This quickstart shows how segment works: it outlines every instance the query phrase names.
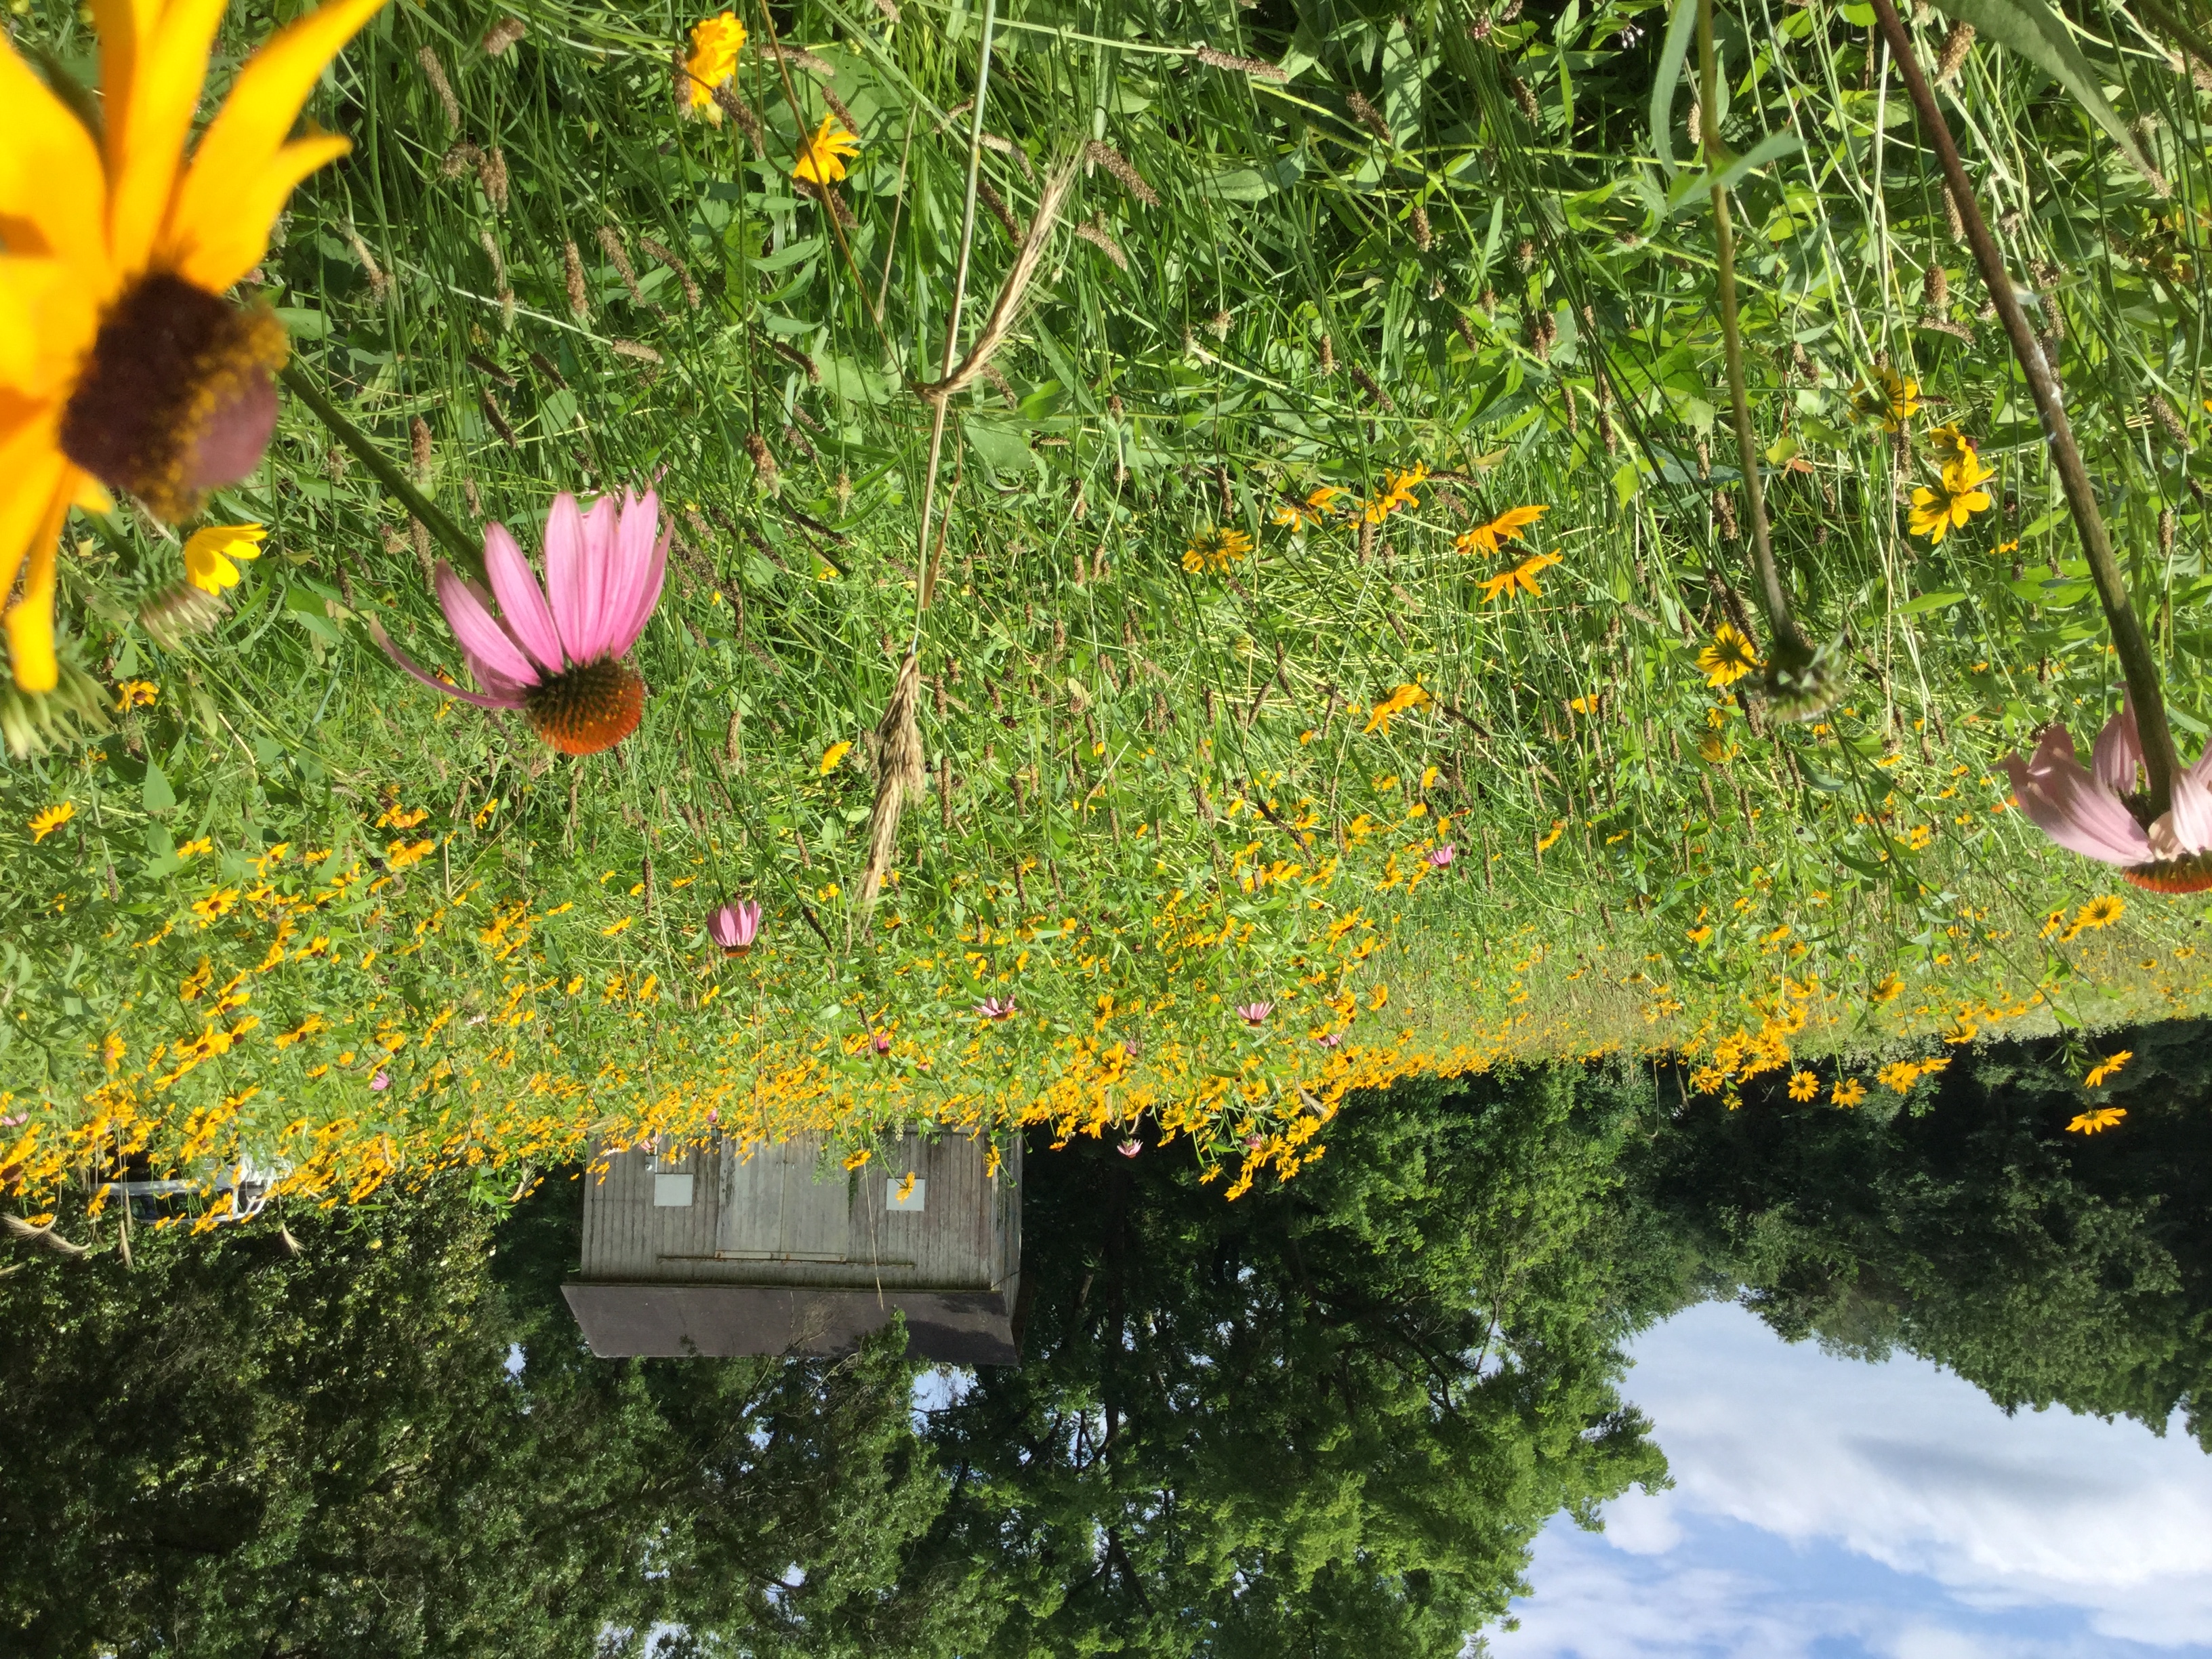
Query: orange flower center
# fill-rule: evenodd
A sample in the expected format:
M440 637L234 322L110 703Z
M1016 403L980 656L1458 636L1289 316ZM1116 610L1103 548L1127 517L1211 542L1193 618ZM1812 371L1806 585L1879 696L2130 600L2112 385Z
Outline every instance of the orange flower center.
M2168 894L2186 894L2212 890L2212 852L2131 867L2122 872L2124 879L2141 889Z
M238 482L256 467L275 428L278 404L272 374L286 360L288 343L283 325L265 306L240 307L172 274L155 272L140 278L108 308L61 419L60 445L70 459L102 482L137 495L161 518L173 522L190 516L205 491Z
M540 737L556 750L575 757L607 750L635 730L641 718L645 686L640 676L615 659L602 657L544 680L528 692L524 715Z

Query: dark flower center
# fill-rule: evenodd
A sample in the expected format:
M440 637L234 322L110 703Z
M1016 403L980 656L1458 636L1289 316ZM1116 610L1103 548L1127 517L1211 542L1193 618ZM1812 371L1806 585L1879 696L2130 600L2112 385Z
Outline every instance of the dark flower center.
M528 691L524 706L525 717L544 741L562 753L579 756L596 753L612 746L635 729L641 717L645 685L635 672L614 659L603 657L544 680Z
M137 494L160 518L173 521L191 516L205 491L238 482L256 467L274 430L278 406L272 374L284 363L289 347L283 325L265 306L240 307L172 274L155 272L141 278L108 308L63 416L60 435L64 453L104 483Z

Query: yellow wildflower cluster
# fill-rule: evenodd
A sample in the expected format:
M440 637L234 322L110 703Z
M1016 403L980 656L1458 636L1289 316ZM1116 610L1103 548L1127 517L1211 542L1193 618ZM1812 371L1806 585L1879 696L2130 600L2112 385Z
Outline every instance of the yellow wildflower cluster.
M1717 627L1711 641L1700 650L1697 661L1699 671L1705 674L1709 687L1718 690L1726 689L1759 667L1759 659L1753 643L1731 623L1724 620Z
M1973 514L1990 508L1993 498L1983 487L1996 473L1982 465L1972 443L1954 427L1944 427L1929 434L1944 459L1936 486L1915 488L1907 526L1911 535L1927 537L1932 545L1940 544L1951 530L1965 527Z
M1288 528L1294 534L1302 533L1310 527L1329 523L1336 514L1335 500L1346 492L1337 486L1322 485L1309 492L1304 498L1290 497L1277 506L1272 518L1273 523Z
M1542 589L1535 579L1539 573L1562 562L1558 555L1547 552L1534 555L1524 560L1513 569L1480 581L1483 602L1490 602L1518 592L1534 597L1540 596Z
M1487 522L1460 535L1455 541L1455 551L1464 556L1478 552L1492 556L1498 553L1504 542L1522 540L1522 532L1549 510L1548 505L1521 505L1507 509Z
M1372 708L1363 733L1387 732L1392 720L1397 714L1427 705L1434 700L1418 683L1401 684Z
M1387 471L1383 493L1363 504L1360 510L1363 520L1369 525L1379 525L1396 512L1420 505L1412 491L1425 482L1429 475L1425 464L1417 464L1409 470Z
M692 51L683 63L683 77L689 110L720 125L724 114L713 94L732 78L747 35L745 28L732 12L726 11L694 25L688 33Z
M1235 563L1249 554L1253 545L1249 534L1235 529L1210 527L1194 533L1181 559L1182 568L1191 574L1226 574Z

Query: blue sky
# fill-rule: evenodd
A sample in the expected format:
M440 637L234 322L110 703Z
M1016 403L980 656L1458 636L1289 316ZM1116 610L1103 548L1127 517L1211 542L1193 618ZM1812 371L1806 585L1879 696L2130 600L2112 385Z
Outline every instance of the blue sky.
M1625 1393L1652 1419L1676 1484L1661 1494L1632 1493L1607 1507L1603 1534L1584 1534L1560 1517L1540 1538L1516 1630L1487 1632L1498 1659L2212 1659L2212 1460L2185 1437L2054 1411L2008 1418L1969 1383L1910 1357L1873 1366L1781 1342L1746 1310L1723 1303L1691 1309L1638 1340Z

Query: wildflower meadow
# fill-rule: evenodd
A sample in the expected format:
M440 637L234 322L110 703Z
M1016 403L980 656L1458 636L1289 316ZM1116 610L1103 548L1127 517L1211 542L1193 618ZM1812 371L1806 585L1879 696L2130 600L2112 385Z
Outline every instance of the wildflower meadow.
M1668 1070L1682 1098L1907 1103L1962 1049L1995 1036L2068 1034L2083 1085L2077 1132L2125 1135L2110 1026L2202 1013L2212 811L2205 236L2212 223L2203 37L2163 7L1977 0L1983 33L1939 3L1330 6L878 0L727 10L412 0L77 8L27 0L9 15L0 164L0 547L9 667L0 708L0 1188L34 1228L126 1167L201 1184L208 1225L242 1167L295 1206L336 1206L455 1171L494 1202L599 1148L824 1132L853 1168L911 1127L1001 1143L1026 1127L1194 1160L1227 1200L1312 1164L1349 1092L1553 1058Z

